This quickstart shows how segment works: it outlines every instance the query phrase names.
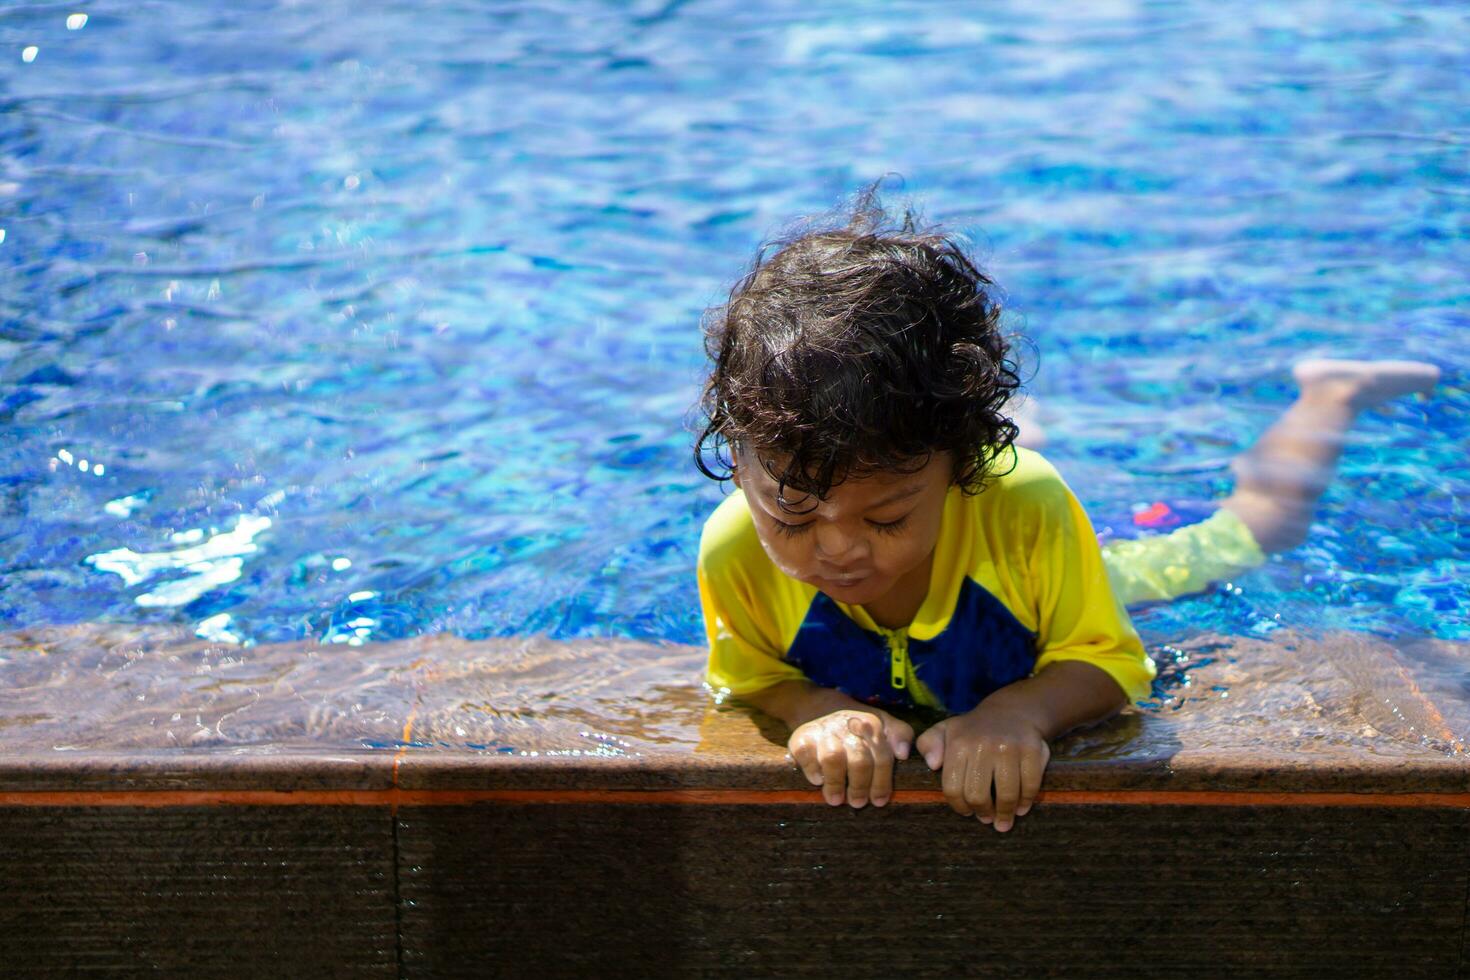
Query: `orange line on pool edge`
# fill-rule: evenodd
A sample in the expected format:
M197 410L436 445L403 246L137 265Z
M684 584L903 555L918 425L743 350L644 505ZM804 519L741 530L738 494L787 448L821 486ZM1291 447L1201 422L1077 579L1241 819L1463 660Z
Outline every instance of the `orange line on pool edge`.
M394 792L398 792L399 782L399 772L400 764L412 740L411 734L417 706L416 705L410 710L404 726L401 744L393 759L391 770L391 778ZM392 810L396 815L398 804L396 798L391 804Z
M136 807L255 806L386 806L395 812L401 806L453 806L478 804L553 805L631 804L700 805L827 805L814 790L755 791L724 789L631 790L409 790L395 787L381 790L305 790L301 791L235 790L0 791L0 807ZM1470 793L1400 793L1366 794L1313 792L1289 793L1195 791L1057 791L1042 792L1036 802L1047 805L1217 806L1326 806L1470 809ZM943 805L943 794L935 790L904 790L896 792L891 805Z

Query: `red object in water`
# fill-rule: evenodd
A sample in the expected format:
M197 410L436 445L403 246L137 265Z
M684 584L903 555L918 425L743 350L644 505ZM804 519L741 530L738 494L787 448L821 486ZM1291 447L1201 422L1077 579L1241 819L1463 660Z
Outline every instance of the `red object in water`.
M1166 503L1156 502L1147 508L1133 514L1133 522L1138 526L1154 528L1176 524L1180 521Z

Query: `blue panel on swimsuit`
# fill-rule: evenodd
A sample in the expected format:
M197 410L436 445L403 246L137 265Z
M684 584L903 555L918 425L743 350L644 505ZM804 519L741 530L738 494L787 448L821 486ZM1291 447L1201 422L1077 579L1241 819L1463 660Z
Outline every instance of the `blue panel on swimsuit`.
M1000 601L968 577L962 584L954 613L944 631L930 641L909 639L909 655L918 677L951 713L967 712L994 690L1028 676L1035 663L1035 635L1025 628ZM890 652L883 635L859 627L825 594L817 593L785 658L815 684L840 690L856 699L881 706L916 707L908 691L891 687Z
M910 640L909 653L918 677L951 713L962 713L972 709L989 694L1029 675L1036 662L1036 636L1022 625L1004 604L967 576L962 584L955 610L947 627L930 641Z
M821 686L838 689L858 700L883 706L915 707L907 691L893 688L890 682L890 654L886 639L881 635L864 629L847 617L832 599L818 591L784 659L798 667L808 679Z

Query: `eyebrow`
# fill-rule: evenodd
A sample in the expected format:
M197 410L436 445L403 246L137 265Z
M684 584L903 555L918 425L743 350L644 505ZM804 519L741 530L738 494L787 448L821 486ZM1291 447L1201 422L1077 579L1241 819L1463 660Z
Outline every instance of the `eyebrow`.
M867 510L870 512L912 497L922 492L926 488L921 484L902 489L870 505ZM789 512L783 507L776 493L763 488L762 496L774 503L784 512ZM805 512L798 512L796 516L803 516Z
M926 488L922 485L916 485L906 489L902 489L875 503L868 509L873 510L879 509L890 504L898 502L921 493Z

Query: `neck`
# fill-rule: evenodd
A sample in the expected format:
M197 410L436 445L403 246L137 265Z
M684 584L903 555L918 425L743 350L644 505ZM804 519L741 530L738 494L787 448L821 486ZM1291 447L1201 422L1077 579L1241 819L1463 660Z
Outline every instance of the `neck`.
M922 606L928 592L934 555L932 550L925 560L897 581L886 594L862 607L877 624L886 629L899 629L909 626Z

